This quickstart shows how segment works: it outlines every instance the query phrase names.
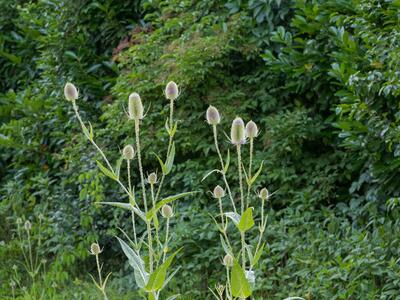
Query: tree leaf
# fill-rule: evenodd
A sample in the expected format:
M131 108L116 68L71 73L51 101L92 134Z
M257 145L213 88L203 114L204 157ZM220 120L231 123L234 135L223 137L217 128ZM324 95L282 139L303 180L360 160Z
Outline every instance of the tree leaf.
M237 225L238 229L242 232L245 232L250 229L254 226L253 212L253 208L251 207L249 207L243 214L241 218L239 223Z
M242 268L239 264L235 258L234 263L231 272L231 285L232 293L233 297L246 298L250 296L252 292L250 286L250 285L245 276L245 274Z

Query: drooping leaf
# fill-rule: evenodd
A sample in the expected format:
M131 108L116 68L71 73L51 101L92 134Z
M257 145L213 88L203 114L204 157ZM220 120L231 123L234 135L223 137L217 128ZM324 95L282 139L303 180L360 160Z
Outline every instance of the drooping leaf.
M228 212L224 213L224 214L233 221L236 226L239 224L240 220L240 215L235 212Z
M240 219L240 221L237 225L239 231L244 232L248 231L250 229L254 226L253 212L253 208L251 207L249 207L243 214Z
M123 251L128 259L129 263L134 269L136 273L135 274L135 278L138 277L138 281L137 282L138 286L143 284L143 286L147 284L149 280L149 276L145 269L144 261L143 261L138 253L137 253L131 248L121 239L117 237L116 237L118 240L121 246Z
M231 272L231 285L232 295L235 297L241 298L245 298L249 297L252 293L249 282L246 279L244 271L237 261L238 260L234 260L234 263Z

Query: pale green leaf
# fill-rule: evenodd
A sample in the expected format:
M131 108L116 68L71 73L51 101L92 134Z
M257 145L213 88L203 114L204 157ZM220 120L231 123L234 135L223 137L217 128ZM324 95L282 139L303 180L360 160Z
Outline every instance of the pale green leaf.
M237 261L238 260L234 260L234 263L231 272L231 285L232 295L235 297L242 298L246 298L250 296L252 292L250 286L250 285L245 276L245 274L242 268Z
M237 225L239 231L244 232L248 231L250 229L254 226L253 212L253 208L249 207L243 214L241 217L240 221Z
M110 178L114 180L118 180L118 178L116 174L115 175L114 171L110 170L107 168L102 164L98 161L96 159L96 162L99 168L102 172L105 175Z

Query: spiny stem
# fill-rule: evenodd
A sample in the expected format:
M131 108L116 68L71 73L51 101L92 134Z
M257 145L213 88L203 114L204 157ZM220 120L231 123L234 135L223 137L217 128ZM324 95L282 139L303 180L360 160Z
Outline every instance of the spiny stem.
M225 228L224 223L224 216L223 211L222 202L221 198L218 198L219 206L220 210L220 214L222 223L222 227Z
M33 261L32 250L30 234L29 230L27 230L28 240L29 257L32 277L33 281L34 279L34 272Z
M173 122L174 104L174 100L170 100L170 107L169 128L170 132L173 128ZM160 198L159 197L164 181L165 175L163 172L162 174L159 186L155 197L155 201L156 201ZM173 139L173 135L171 134L169 134L169 141L168 145L166 158L168 158L172 147Z
M242 253L242 267L245 272L246 262L245 245L245 233L243 232L241 232L241 237Z
M239 182L240 190L241 208L241 213L243 216L244 208L244 203L243 186L242 169L241 150L241 146L239 143L237 146L237 160L238 166Z
M169 218L167 218L166 229L166 234L164 246L163 253L164 251L163 256L163 262L165 261L167 250L168 245L169 231Z
M250 142L249 164L248 175L248 179L250 180L252 176L252 170L253 152L253 142L254 142L253 138L250 138ZM246 206L246 210L249 206L250 196L250 190L251 186L249 185L248 186L247 191Z
M226 268L227 283L226 290L227 299L231 299L231 289L229 270L228 265Z
M140 138L139 119L135 119L134 121L135 125L135 135L137 152L139 169L140 176L141 180L141 184L142 194L145 211L146 215L148 211L147 205L146 194L144 178L142 163L141 153L140 142ZM150 272L154 271L153 270L153 259L152 240L151 225L150 221L147 221L147 230L148 240L149 254L149 258Z
M151 190L152 207L154 209L156 205L154 191L154 184L150 184ZM159 243L159 232L158 227L155 226L156 238L156 245L160 244ZM156 216L153 217L156 218Z
M131 183L131 176L130 172L131 164L130 166L130 161L128 158L127 163L127 170L128 184L128 188L130 193L133 194ZM131 214L132 223L134 238L135 245L136 247L138 246L137 241L136 231L135 218L135 214L133 210Z
M229 197L231 201L234 211L235 212L237 212L236 208L229 185L227 181L226 176L224 169L224 163L219 147L218 142L217 129L216 125L213 125L213 131L215 147L220 161L221 167L221 171L224 183L228 192Z
M101 274L101 270L99 260L98 254L95 255L96 259L96 262L98 273L100 286L103 287L102 277Z

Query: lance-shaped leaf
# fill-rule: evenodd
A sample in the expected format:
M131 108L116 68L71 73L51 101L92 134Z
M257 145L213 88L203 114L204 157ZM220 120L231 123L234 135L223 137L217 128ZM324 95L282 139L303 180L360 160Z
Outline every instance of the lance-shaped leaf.
M112 171L107 168L102 164L98 161L96 159L96 162L99 168L102 172L105 175L110 178L114 180L118 180L118 178L116 174Z
M239 264L235 258L234 263L231 272L231 283L232 295L235 297L242 298L246 298L250 296L252 292L250 286L250 285L245 276L244 270L242 268Z
M251 178L247 178L247 182L248 186L250 186L251 187L257 178L260 174L262 170L264 161L263 160L258 170Z
M262 254L265 244L264 242L261 247L258 248L251 261L251 266L255 266L258 262Z
M156 157L158 160L160 164L161 168L163 174L166 175L167 171L167 170L166 166L162 160L157 154L153 153Z
M99 204L112 206L128 210L133 211L143 220L146 221L146 217L144 213L140 210L132 205L132 203L113 202L96 202L96 204Z
M147 284L145 288L147 292L154 292L158 291L163 287L164 283L167 273L167 271L177 253L181 250L179 249L174 253L166 259L166 261L157 268L150 276Z
M117 237L116 237L118 240L121 246L123 251L128 259L130 265L134 268L135 272L135 277L137 281L138 286L144 286L148 283L149 279L149 274L145 271L144 262L138 254L131 248L121 239Z
M163 205L167 204L184 197L187 196L191 195L198 192L184 192L186 193L182 193L172 196L170 196L161 200L157 203L155 207L154 206L151 210L150 209L146 215L147 220L151 220L158 211Z
M168 156L165 164L167 173L163 175L168 175L171 171L173 166L175 154L175 143L172 143L172 145Z
M239 224L238 222L237 226L240 232L245 232L252 228L254 225L253 212L253 208L249 207L243 214L240 219Z

